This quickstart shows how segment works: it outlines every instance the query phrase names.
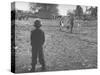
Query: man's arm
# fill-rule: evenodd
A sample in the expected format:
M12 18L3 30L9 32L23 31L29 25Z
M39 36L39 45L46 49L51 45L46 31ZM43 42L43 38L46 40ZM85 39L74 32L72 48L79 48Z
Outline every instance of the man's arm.
M43 31L42 40L42 46L44 44L45 40L45 35Z
M30 43L32 46L32 43L33 39L32 41L33 37L32 38L33 34L33 31L31 31L30 39Z

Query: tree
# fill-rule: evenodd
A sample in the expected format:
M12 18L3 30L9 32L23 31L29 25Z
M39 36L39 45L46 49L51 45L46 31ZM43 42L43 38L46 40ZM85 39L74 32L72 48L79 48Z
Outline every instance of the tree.
M35 4L33 3L30 4L30 8L33 12L34 10L34 14L41 18L52 18L55 14L55 16L58 15L58 11L57 6L59 5L55 4L51 4L37 3Z
M97 7L92 7L91 5L91 7L87 9L88 14L90 18L88 19L92 20L97 19Z
M91 16L96 18L97 16L97 7L90 7L89 10L91 13L90 14Z
M83 15L83 10L81 6L79 5L77 5L75 11L75 16L79 18L77 19L81 19Z

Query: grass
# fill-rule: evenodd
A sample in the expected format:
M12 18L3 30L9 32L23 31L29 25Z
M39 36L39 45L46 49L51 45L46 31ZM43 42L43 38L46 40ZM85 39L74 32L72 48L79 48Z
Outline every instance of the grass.
M46 65L46 71L66 70L84 69L95 68L97 67L97 26L95 22L94 24L96 25L89 26L91 23L89 24L88 22L88 26L87 26L79 28L80 29L74 28L74 29L72 34L68 32L68 31L65 27L63 31L59 31L58 21L43 20L42 21L43 25L44 24L41 29L45 32L45 39L46 37L45 43L43 49L44 47L44 53ZM30 31L35 28L32 26L33 22L32 20L28 21L18 21L17 19L16 23L15 36L16 34L15 42L17 47L16 50L16 71L17 73L28 72L31 70L31 48L30 41L31 43L30 36ZM37 67L37 72L39 72L41 71L40 68L41 67L39 63L38 62L36 69Z

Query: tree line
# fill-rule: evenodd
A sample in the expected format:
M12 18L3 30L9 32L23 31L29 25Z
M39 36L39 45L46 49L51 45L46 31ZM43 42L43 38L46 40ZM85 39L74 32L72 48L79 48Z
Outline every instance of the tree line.
M75 19L82 20L97 20L97 7L92 7L92 6L88 8L86 6L86 10L87 11L83 12L83 8L79 5L77 5L75 10L71 11L73 12L68 12L67 15L72 16L74 16Z
M36 18L40 18L49 19L63 17L57 12L59 11L57 7L59 6L56 4L52 4L38 3L30 3L30 11L29 12L25 12L21 10L12 10L11 12L11 16L12 20L14 18L19 18L19 19L23 18L27 18L28 19L30 17ZM97 7L92 7L92 6L88 8L86 6L86 10L87 11L83 12L83 8L79 5L77 5L75 11L74 9L71 13L70 10L67 14L66 12L66 16L72 16L76 19L85 20L96 20L97 18Z

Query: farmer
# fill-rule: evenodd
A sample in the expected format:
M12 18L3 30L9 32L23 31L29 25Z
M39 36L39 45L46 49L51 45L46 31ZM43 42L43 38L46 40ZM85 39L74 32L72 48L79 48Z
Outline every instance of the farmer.
M35 30L31 31L31 39L32 53L32 71L35 72L35 67L37 63L37 58L39 58L39 62L42 66L42 70L45 70L45 64L43 50L43 45L45 41L45 37L44 32L40 29L41 25L41 24L40 20L36 20L34 23Z
M74 20L74 16L69 16L69 20L68 21L70 25L71 30L70 31L71 34L73 31ZM69 28L69 27L68 26L68 28Z
M71 34L73 31L74 19L74 17L72 15L70 19L71 31L70 30Z

